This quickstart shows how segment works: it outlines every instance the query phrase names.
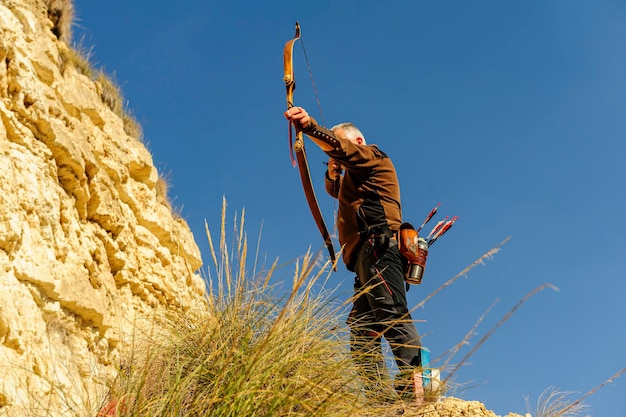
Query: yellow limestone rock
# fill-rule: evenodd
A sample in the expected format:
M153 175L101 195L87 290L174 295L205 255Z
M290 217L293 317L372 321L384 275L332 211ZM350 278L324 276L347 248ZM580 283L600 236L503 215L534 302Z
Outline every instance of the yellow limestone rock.
M48 1L0 0L0 292L2 296L0 306L0 414L32 416L38 404L54 404L50 408L61 415L64 409L95 410L103 398L107 385L116 374L121 353L131 340L138 320L147 320L169 311L187 311L204 305L206 298L205 283L196 271L202 266L200 252L186 222L174 215L157 190L158 175L149 152L140 140L126 134L123 119L102 101L102 86L64 62L70 49L51 31L53 24L47 14Z

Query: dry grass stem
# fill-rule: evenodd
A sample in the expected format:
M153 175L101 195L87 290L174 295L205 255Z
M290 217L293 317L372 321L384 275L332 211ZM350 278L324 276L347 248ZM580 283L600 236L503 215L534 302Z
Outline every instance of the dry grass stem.
M626 366L605 381L594 388L567 406L563 408L562 412L567 413L577 411L579 411L581 406L583 406L582 401L593 394L606 385L612 382L626 372Z
M496 300L483 314L466 334L464 338L456 345L451 349L446 352L441 356L443 357L448 356L441 367L443 369L447 369L449 363L454 356L461 348L463 346L468 344L470 339L475 333L480 324L487 316L499 300Z
M442 382L444 386L448 381L469 358L481 347L483 343L487 341L495 331L497 329L509 319L525 302L533 296L547 288L550 288L556 291L559 291L553 284L544 284L531 291L524 297L490 330L480 340L463 358L453 369Z
M452 278L447 281L434 291L430 294L423 300L415 306L412 310L416 310L417 309L424 306L426 302L433 298L433 297L445 288L449 286L461 277L467 276L467 273L475 267L479 265L485 265L485 260L493 258L494 255L500 251L501 247L512 238L509 236L493 248L487 252Z

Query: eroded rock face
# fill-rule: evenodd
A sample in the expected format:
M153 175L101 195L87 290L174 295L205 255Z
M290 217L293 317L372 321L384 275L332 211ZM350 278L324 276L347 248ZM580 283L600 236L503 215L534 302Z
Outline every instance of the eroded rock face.
M204 305L206 294L204 282L196 272L201 266L200 252L185 221L175 216L159 191L159 177L150 154L141 141L125 133L123 118L103 102L101 84L84 75L66 60L70 49L54 35L44 1L0 0L0 368L0 415L8 409L17 415L35 401L42 403L50 401L69 407L95 409L112 377L116 375L120 353L132 337L137 320L147 320L164 311L184 311Z

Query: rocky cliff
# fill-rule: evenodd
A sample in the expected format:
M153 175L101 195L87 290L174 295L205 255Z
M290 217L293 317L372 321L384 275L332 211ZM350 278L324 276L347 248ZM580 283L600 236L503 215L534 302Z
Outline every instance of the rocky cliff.
M123 100L115 86L66 44L71 8L69 0L0 0L0 295L0 369L0 416L7 410L25 410L31 403L58 403L67 408L102 399L108 381L115 375L121 350L131 341L138 322L170 310L187 310L205 302L205 283L195 271L201 266L200 252L185 221L172 214L161 180L133 118L124 112Z

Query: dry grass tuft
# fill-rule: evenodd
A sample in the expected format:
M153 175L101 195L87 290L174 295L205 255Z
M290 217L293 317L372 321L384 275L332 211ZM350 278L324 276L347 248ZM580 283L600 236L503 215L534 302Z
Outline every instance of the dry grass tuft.
M121 116L123 122L124 130L127 135L136 139L143 142L143 129L141 125L137 120L133 114L130 108L126 107L123 112Z
M140 124L133 115L130 109L125 104L124 98L119 87L112 77L107 76L104 72L99 71L96 78L96 85L102 101L105 104L118 116L122 119L125 133L129 136L137 139L141 141L143 138L143 131Z
M156 193L157 201L162 204L166 206L172 213L175 218L182 218L182 207L175 208L169 196L170 184L170 180L168 175L164 175L159 172L157 181L156 186Z
M588 407L581 403L575 404L571 398L574 393L558 391L555 387L549 387L540 394L536 406L533 407L530 403L528 398L525 398L527 410L535 417L573 417L580 416Z
M99 71L96 78L96 83L100 97L103 103L107 105L116 115L121 116L124 108L123 103L123 98L119 88L112 78L106 75L101 71Z
M91 57L93 50L89 48L85 48L81 44L71 47L59 48L59 68L62 75L65 75L67 68L71 66L79 73L91 79L95 77L96 72L90 62Z
M74 9L72 0L45 0L44 3L47 9L48 18L52 21L53 25L51 30L58 39L69 45L72 38L72 28L74 17Z
M91 62L94 49L84 47L81 41L72 47L64 46L59 47L59 67L61 74L65 75L68 68L73 67L79 73L94 81L102 102L108 106L116 115L122 119L124 131L129 136L143 142L143 129L126 103L119 87L113 77L108 76L101 70L95 70ZM69 45L71 40L71 31L72 21L74 17L72 0L45 0L49 16L53 23L53 31L58 38Z
M330 294L317 285L327 273L324 268L313 274L313 256L307 255L298 264L292 287L286 296L277 296L270 282L277 264L258 277L250 277L247 268L247 238L242 231L244 216L235 221L233 248L228 247L224 207L218 249L211 252L214 264L207 311L169 314L161 329L139 332L136 345L111 392L111 403L118 408L118 416L157 416L190 415L197 416L234 415L346 416L353 412L361 397L360 390L342 331L336 320L340 316ZM213 238L208 230L207 236L213 248Z
M589 407L582 402L587 398L592 395L606 385L612 382L626 372L626 366L614 374L606 380L575 400L570 399L574 393L557 391L554 387L550 387L543 392L538 398L536 406L533 411L533 417L576 417L587 411ZM532 408L527 397L526 397L526 404L528 411Z

